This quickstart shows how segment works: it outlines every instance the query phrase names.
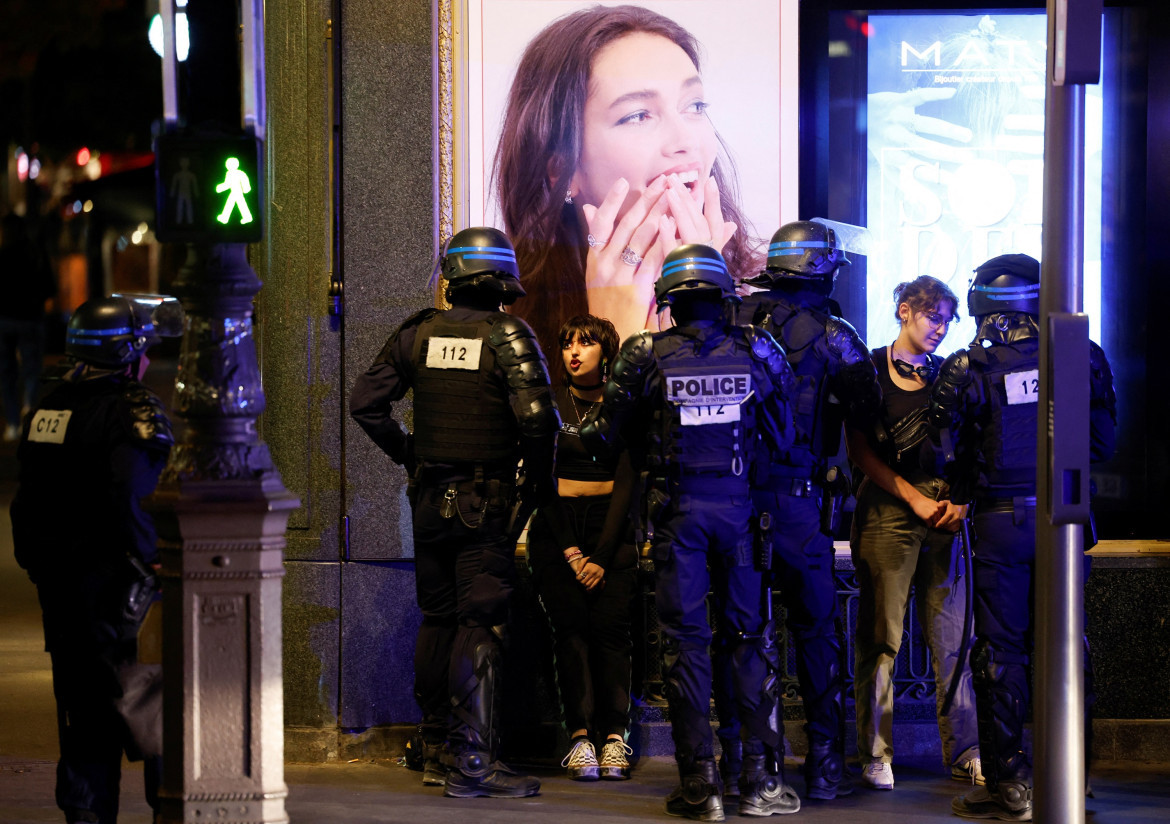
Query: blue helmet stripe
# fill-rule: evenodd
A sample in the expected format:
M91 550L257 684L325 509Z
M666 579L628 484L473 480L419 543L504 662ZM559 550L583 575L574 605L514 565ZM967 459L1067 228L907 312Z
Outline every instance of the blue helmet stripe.
M689 258L674 262L663 268L661 276L665 277L680 271L695 270L705 270L727 275L728 271L725 265L718 261L706 258Z
M486 257L489 259L497 259L501 258L515 260L515 254L513 250L506 247L495 247L466 246L447 249L447 254L463 254L473 258Z
M980 284L971 285L971 291L982 293L991 300L1011 300L1033 298L1038 298L1040 294L1040 284L1031 284L1014 287L997 287Z
M800 250L805 249L814 249L835 248L835 244L829 241L821 241L802 240L798 241L780 241L771 243L769 247L769 254L786 249Z
M77 336L86 336L109 337L113 336L131 334L134 330L130 327L116 327L118 328L92 330L88 329L78 329L70 330L70 337Z

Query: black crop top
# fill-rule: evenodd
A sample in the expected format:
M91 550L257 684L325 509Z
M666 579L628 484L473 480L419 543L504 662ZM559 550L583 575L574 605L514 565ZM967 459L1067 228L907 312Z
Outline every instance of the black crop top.
M567 387L562 386L556 390L556 402L561 414L562 424L557 446L555 476L559 479L585 482L614 480L616 470L617 456L595 459L585 448L578 435L580 420L584 418L591 406L582 401L576 401Z

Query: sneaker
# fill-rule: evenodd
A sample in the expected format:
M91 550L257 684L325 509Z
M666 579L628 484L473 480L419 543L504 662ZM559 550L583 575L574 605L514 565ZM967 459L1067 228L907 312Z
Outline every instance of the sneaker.
M539 794L540 788L540 781L533 777L519 774L499 761L493 761L488 765L483 775L468 775L455 768L449 769L445 777L444 796L459 798L482 797L510 798L527 797Z
M755 782L752 786L742 788L738 804L738 815L743 816L762 817L795 813L800 810L800 800L795 790L785 784L778 777L768 776Z
M985 785L985 779L981 770L981 757L975 757L951 766L951 778L955 780L961 781L981 786Z
M894 786L894 778L891 764L884 762L870 762L863 767L861 778L863 783L877 790L892 790Z
M977 819L991 819L1007 821L1032 821L1032 807L1031 788L1020 785L1013 785L1010 789L1015 790L1012 794L1015 800L1013 805L1009 806L1000 799L992 795L985 786L976 788L966 795L954 798L952 802L952 812L959 817Z
M599 765L601 778L609 780L624 780L630 778L630 765L628 757L633 751L624 740L608 738L603 746Z
M594 781L600 777L600 769L594 746L587 738L578 738L573 741L570 751L561 762L561 766L567 768L569 778L573 780L586 781Z

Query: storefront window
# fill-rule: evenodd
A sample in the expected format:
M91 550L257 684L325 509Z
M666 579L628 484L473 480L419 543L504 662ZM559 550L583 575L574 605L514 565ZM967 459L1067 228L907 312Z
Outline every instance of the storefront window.
M909 10L888 5L859 11L838 2L802 2L802 42L827 44L801 57L801 213L867 227L870 253L856 256L839 280L836 294L845 314L873 348L888 343L897 334L889 307L893 286L921 274L933 274L964 296L975 266L997 254L1020 251L1041 259L1046 18L1042 4ZM1146 274L1154 253L1147 242L1147 222L1170 229L1148 201L1147 125L1154 117L1148 91L1155 76L1142 20L1146 9L1118 6L1104 11L1102 83L1086 87L1084 311L1090 315L1091 335L1110 355L1119 401L1118 453L1109 463L1092 468L1097 491L1095 506L1103 538L1167 538L1170 530L1154 513L1167 493L1166 471L1154 465L1167 452L1166 435L1149 431L1156 408L1168 408L1165 380L1149 381L1150 303L1165 288ZM960 349L974 336L974 323L960 307L963 321L953 328L939 353Z

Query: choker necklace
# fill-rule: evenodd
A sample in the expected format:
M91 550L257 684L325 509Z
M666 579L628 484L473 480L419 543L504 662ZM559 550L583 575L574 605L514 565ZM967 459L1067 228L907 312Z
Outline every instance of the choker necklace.
M577 383L570 379L569 383L571 387L584 391L593 391L602 388L605 384L604 380L593 385L585 385Z

